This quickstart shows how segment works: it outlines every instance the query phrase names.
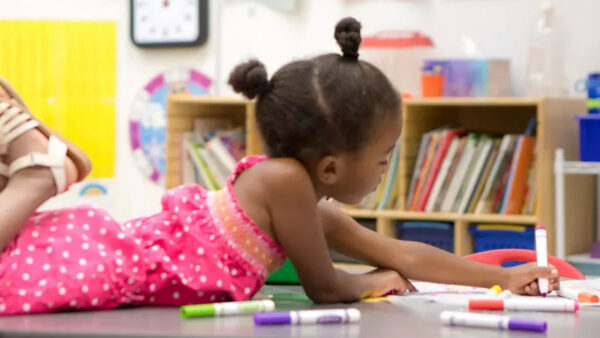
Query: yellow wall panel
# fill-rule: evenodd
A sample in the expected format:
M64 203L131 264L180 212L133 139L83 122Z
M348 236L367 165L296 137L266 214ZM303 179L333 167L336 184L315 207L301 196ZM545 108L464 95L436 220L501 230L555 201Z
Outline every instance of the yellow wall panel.
M93 162L91 177L101 178L114 177L115 149L115 97L116 75L116 26L114 22L63 21L0 20L0 76L6 78L21 95L33 113L40 119L85 150Z

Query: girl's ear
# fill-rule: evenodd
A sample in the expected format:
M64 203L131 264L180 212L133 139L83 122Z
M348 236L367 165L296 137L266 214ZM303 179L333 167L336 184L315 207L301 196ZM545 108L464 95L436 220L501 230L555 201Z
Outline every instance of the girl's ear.
M316 170L317 178L324 184L328 185L335 184L339 179L343 170L343 164L340 158L336 156L332 155L327 155L320 159L317 163Z

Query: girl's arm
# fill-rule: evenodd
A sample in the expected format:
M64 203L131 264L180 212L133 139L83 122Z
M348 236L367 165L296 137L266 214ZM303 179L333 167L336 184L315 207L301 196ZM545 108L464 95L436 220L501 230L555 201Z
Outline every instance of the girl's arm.
M537 294L537 285L533 284L538 277L555 277L549 268L539 268L528 265L522 267L507 269L479 263L468 260L429 245L417 242L397 240L374 232L363 227L332 203L322 199L319 203L319 217L325 229L326 237L330 247L342 253L365 261L378 267L392 269L397 271L406 278L433 282L488 287L498 284L514 292ZM554 288L558 288L558 279L554 278L552 283Z
M388 270L381 270L362 275L349 274L334 268L331 260L317 208L317 198L312 188L312 183L304 168L298 163L290 160L271 172L261 188L267 192L264 196L275 236L284 249L297 271L301 282L308 296L316 302L321 303L344 302L355 301L366 296L379 296L393 289L398 288L402 280L396 271Z

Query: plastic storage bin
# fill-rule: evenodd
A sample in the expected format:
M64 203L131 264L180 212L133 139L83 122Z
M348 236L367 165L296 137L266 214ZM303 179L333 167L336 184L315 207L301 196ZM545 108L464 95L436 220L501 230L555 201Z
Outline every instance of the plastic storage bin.
M360 58L373 64L379 68L389 79L396 89L403 93L408 93L414 96L418 96L421 92L420 69L425 59L432 57L434 52L433 43L430 38L418 32L408 31L389 31L387 32L381 32L368 36L363 36L361 45Z
M450 252L454 252L454 234L453 227L450 223L438 222L408 221L406 222L397 222L396 229L401 239L405 240L422 242Z
M535 230L531 227L516 225L498 225L488 224L486 225L475 225L470 227L469 232L473 235L474 241L475 253L479 252L500 249L524 249L535 250ZM516 261L514 262L506 262L501 265L507 267L518 265L525 262Z
M581 115L576 117L580 123L580 157L581 161L592 162L600 162L600 114L592 114L590 115Z

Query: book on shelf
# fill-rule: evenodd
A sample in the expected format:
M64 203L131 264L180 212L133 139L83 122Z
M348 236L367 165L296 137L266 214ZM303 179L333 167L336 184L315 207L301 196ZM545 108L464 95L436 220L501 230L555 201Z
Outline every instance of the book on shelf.
M520 136L519 143L513 160L513 164L509 178L504 199L502 211L503 214L520 214L523 208L526 191L526 185L529 173L533 164L533 160L535 149L535 137L531 136Z
M533 163L529 172L526 186L525 197L525 202L523 212L525 214L531 215L535 214L536 193L537 189L535 188L536 180L536 156L537 152L534 151Z
M424 211L428 201L432 189L440 168L445 157L449 147L453 139L456 134L456 131L452 129L449 129L442 132L439 138L439 143L432 161L431 168L424 182L423 190L420 198L417 205L417 211Z
M440 168L434 184L432 188L431 193L426 206L425 211L429 212L433 212L440 193L442 189L442 185L446 178L450 168L452 162L459 148L460 142L459 138L454 137L451 143L447 153L442 164Z
M516 142L519 136L508 134L503 136L498 153L490 172L489 176L477 205L475 212L477 214L481 214L492 213L493 209L492 206L494 199L494 197L500 188L502 182L502 178L507 168L510 168L512 161L512 157L516 146Z
M193 125L194 129L189 132L182 133L180 164L180 183L190 183L194 182L210 190L215 190L224 186L227 178L233 171L239 155L235 153L241 149L245 149L245 137L243 129L239 128L231 129L231 123L225 119L207 118L194 120Z
M456 198L453 204L451 211L456 212L463 212L463 200L468 199L471 181L474 175L477 175L476 170L477 166L485 155L483 154L486 150L488 138L486 135L477 134L477 144L473 153L473 155L467 165L463 179L459 186L456 196Z
M465 148L461 155L461 157L453 177L451 177L451 181L441 207L441 211L446 212L452 212L455 201L457 201L458 193L471 161L475 152L480 135L479 134L471 133L467 137Z
M493 164L494 163L498 153L501 141L495 138L492 142L492 146L490 154L486 160L483 168L476 184L474 192L470 198L466 212L470 213L474 213L477 203L481 197L485 185L488 180Z
M440 191L436 200L434 203L433 209L428 211L441 211L441 207L451 182L454 177L456 170L461 158L462 153L465 147L467 139L466 137L461 137L459 140L458 147L455 154L454 154L447 172L441 184Z
M428 149L431 141L431 136L433 133L433 131L427 133L422 136L420 144L417 158L413 172L409 189L409 194L406 200L406 204L405 208L410 210L410 203L413 199L417 181L422 168L426 153L427 153L426 149Z
M420 201L428 174L431 169L435 154L439 144L440 137L442 132L435 132L431 135L431 139L429 143L428 149L418 176L415 187L415 191L411 200L409 210L413 211L417 210L419 201Z
M486 171L485 172L486 165L490 158L494 154L493 150L495 142L486 136L480 143L481 151L474 164L472 173L468 181L465 186L463 197L458 209L458 212L465 213L469 211L469 207L476 192L477 186L485 175Z
M423 135L421 140L414 171L411 176L411 182L406 205L407 209L412 211L469 213L484 214L490 213L511 214L534 214L536 201L535 176L535 156L536 140L532 126L536 123L531 121L524 135L507 135L499 136L475 133L466 133L453 129L434 130Z
M379 203L377 208L379 210L392 208L396 205L398 192L399 191L397 181L397 173L399 164L400 144L401 139L399 137L391 154L387 177L384 184L383 196Z
M193 132L185 132L181 134L181 145L180 152L181 156L180 165L180 174L179 178L180 184L194 183L199 182L200 177L193 160L187 149L187 145L193 138Z
M200 149L201 145L194 142L189 142L186 147L190 155L201 178L197 183L203 185L207 189L212 190L216 190L219 188L214 178L212 173L208 167L205 160L202 155Z

